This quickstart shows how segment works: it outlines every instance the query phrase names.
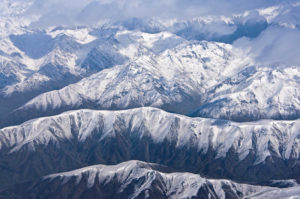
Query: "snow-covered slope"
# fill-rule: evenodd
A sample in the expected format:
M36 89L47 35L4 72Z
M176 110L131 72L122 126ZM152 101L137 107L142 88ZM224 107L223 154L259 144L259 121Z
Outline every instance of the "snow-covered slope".
M178 73L165 68L174 66L187 69L181 70L180 77L187 82L181 89L187 89L181 91L188 99L192 90L196 93L192 97L198 99L187 100L187 107L182 107L179 111L169 108L170 103L174 103L179 107L177 102L183 100L182 96L176 96L175 103L173 99L158 99L164 102L144 102L144 104L162 107L168 110L184 113L191 111L193 105L194 111L198 108L204 112L196 115L225 118L237 120L250 120L247 116L252 116L259 112L252 120L262 118L289 119L299 117L297 93L292 92L292 103L280 105L281 100L271 99L272 106L283 110L271 110L272 114L266 113L268 106L265 101L259 101L257 107L250 107L242 111L243 118L235 118L235 112L241 111L239 99L250 94L246 91L241 91L243 96L237 96L236 91L229 97L206 96L206 93L212 90L226 78L230 78L244 67L254 65L260 71L259 66L246 51L242 53L233 52L237 49L230 46L224 47L225 51L220 53L217 48L213 47L216 43L208 43L205 51L185 49L181 53L173 52L175 47L189 40L204 40L231 43L242 37L254 38L259 36L264 30L276 27L298 30L297 11L300 6L296 2L292 4L286 3L281 3L276 6L247 11L242 13L226 17L222 16L214 16L198 17L188 20L162 20L133 18L118 22L109 21L103 25L95 26L53 27L36 30L29 26L30 22L36 20L33 16L24 17L22 13L26 12L33 2L11 1L6 0L2 5L2 16L0 23L1 28L4 32L0 34L1 39L0 44L0 101L3 105L0 109L0 117L23 105L31 99L39 94L49 91L60 89L83 78L106 68L110 68L116 65L127 64L138 59L154 59L163 74L159 76L167 80L164 71L171 74ZM205 103L208 107L223 98L229 98L232 102L228 110L211 110L221 114L207 113L213 108L199 107ZM92 97L82 97L93 101L88 107L113 108L125 107L126 103L109 106ZM163 88L168 87L175 81L161 83ZM143 103L133 101L129 107L133 107ZM113 95L110 90L109 95L119 97L117 89ZM50 105L46 105L42 108L52 107ZM276 98L270 95L265 98ZM67 106L61 110L69 110ZM74 107L74 103L67 105ZM298 84L294 82L292 87ZM250 89L256 92L258 89ZM260 93L254 93L257 97ZM289 84L282 87L289 87ZM126 97L126 101L131 97ZM142 96L131 99L141 98Z
M296 119L300 117L300 70L298 66L272 68L270 67L253 67L253 66L245 69L212 88L209 93L209 100L191 115L213 118L220 118L238 121L246 121L257 120L266 118L279 119Z
M160 52L171 47L174 47L184 41L184 40L170 33L160 33L151 35L146 33L125 31L118 31L102 29L96 30L84 27L80 28L54 28L43 31L27 31L21 34L11 35L3 40L0 50L4 51L2 56L12 59L24 66L21 71L17 71L15 75L24 74L27 69L28 73L22 78L19 78L18 84L12 84L3 91L8 95L17 91L21 92L26 90L26 82L30 82L31 76L44 75L51 79L55 78L52 75L54 69L61 74L69 73L75 76L85 76L85 73L90 74L115 65L124 63L129 60L135 59L143 54L154 52ZM39 82L35 82L35 85L38 86ZM108 32L103 35L101 32ZM51 64L52 68L47 69ZM22 91L20 87L24 87Z
M15 108L19 107L32 98L41 93L61 88L82 78L107 68L120 64L127 63L144 54L150 54L162 52L170 47L174 47L185 40L169 33L150 34L138 32L132 32L123 30L107 28L92 30L83 26L82 28L51 28L45 31L29 31L3 38L0 43L0 54L1 58L0 67L0 101L4 106L0 108L0 117L6 114Z
M300 187L292 187L290 188L276 189L267 191L263 191L259 193L251 195L252 196L247 196L246 199L265 199L269 198L278 199L299 199L300 197Z
M130 199L141 198L167 198L171 199L184 198L213 198L217 199L234 198L242 198L248 195L263 191L278 190L273 188L254 186L243 184L238 184L228 180L211 180L203 178L199 175L188 173L165 173L168 169L156 164L147 163L138 161L129 161L120 164L111 166L97 165L83 168L63 173L54 174L44 177L40 180L32 183L14 187L14 192L16 197L21 198L28 195L32 198L75 198L126 198ZM8 194L11 190L0 191L0 195Z
M234 51L230 45L217 43L201 42L184 42L184 43L172 49L163 51L157 55L153 54L146 54L142 55L136 60L128 64L118 66L105 70L86 78L79 82L68 86L60 90L48 92L35 98L14 112L8 119L13 118L14 124L32 118L61 112L65 110L80 108L115 109L123 109L135 107L146 106L162 107L164 109L182 113L188 113L202 104L206 99L206 90L236 71L240 70L248 60L239 57L239 53ZM7 122L13 124L12 120Z
M187 117L169 113L153 108L140 108L124 111L102 111L82 110L69 112L56 116L41 118L27 122L19 126L3 128L0 132L0 150L1 158L0 162L7 166L2 168L2 179L11 173L4 168L15 168L17 172L12 175L22 175L31 178L37 175L79 167L88 164L110 164L132 159L136 159L159 163L181 170L204 173L209 176L221 178L228 177L246 182L260 182L273 179L299 178L299 132L300 125L299 121L272 121L268 120L249 123L236 123L228 121ZM26 174L21 171L30 167L39 169L29 169ZM32 157L28 159L23 157Z
M114 67L100 72L62 89L45 93L35 98L9 115L2 126L20 123L32 118L60 113L66 110L81 108L106 109L122 109L145 106L159 107L168 111L187 114L191 113L195 116L226 119L237 121L252 121L262 119L297 119L300 115L300 101L299 86L300 72L297 66L277 66L271 67L256 65L248 66L254 61L243 56L241 52L231 46L226 44L207 42L185 42L174 48L166 50L158 54L152 53L144 53L137 59L127 64Z
M231 2L212 1L200 3L171 1L163 2L163 16L152 17L151 9L160 10L160 1L148 3L133 3L135 12L127 13L134 1L79 1L2 0L0 4L0 198L15 198L18 191L21 198L39 197L55 192L54 198L64 197L69 193L86 198L96 197L88 194L108 194L113 198L182 198L195 196L201 198L239 198L246 195L250 198L287 197L297 197L299 187L283 189L272 188L267 190L247 185L237 184L229 179L244 183L285 188L296 185L300 180L300 73L299 66L300 0L283 1ZM229 180L207 180L204 176ZM167 168L145 162L151 162L167 166ZM13 187L3 193L5 185ZM205 4L215 5L211 11ZM224 8L213 14L217 6ZM137 12L144 17L134 17ZM180 5L180 13L174 6ZM186 4L195 3L195 7ZM147 5L145 9L137 9Z

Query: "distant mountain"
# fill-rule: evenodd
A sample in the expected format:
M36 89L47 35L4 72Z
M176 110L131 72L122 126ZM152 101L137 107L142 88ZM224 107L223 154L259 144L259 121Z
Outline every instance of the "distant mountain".
M296 119L300 118L300 95L299 91L300 85L300 69L296 66L278 68L276 67L252 67L245 68L245 69L233 76L226 79L222 82L214 87L209 92L209 100L206 102L197 110L191 115L195 116L224 119L238 121L250 121L264 119L272 119L283 120Z
M225 44L208 42L190 42L186 41L173 48L165 50L157 54L153 52L144 53L136 48L136 53L140 53L137 59L123 65L119 65L95 74L76 83L59 90L51 91L38 96L19 108L12 112L2 119L2 126L19 124L29 119L57 114L65 111L83 108L102 109L112 109L116 110L147 106L158 107L167 111L185 114L196 117L203 117L239 121L256 121L262 119L288 120L300 118L300 96L298 90L300 83L300 70L295 66L287 66L283 67L277 66L272 67L256 65L249 66L250 60L243 59L238 52L229 45ZM151 36L160 37L160 34Z
M157 54L150 53L144 53L137 48L133 48L133 53L139 53L138 59L134 60L128 64L118 66L102 71L82 80L76 84L72 84L62 89L45 93L35 98L9 115L2 120L4 125L20 123L29 119L43 116L56 114L68 110L82 108L105 109L124 109L145 106L149 106L160 107L169 111L181 113L189 113L206 101L206 91L211 87L239 68L243 67L244 60L238 59L238 55L231 51L231 46L223 44L204 42L183 42L182 44ZM159 40L161 34L153 35L147 40ZM128 50L132 49L129 45Z
M292 92L293 103L280 105L278 100L271 102L262 102L258 100L258 111L248 106L244 111L240 109L241 104L240 99L235 99L236 91L230 97L218 96L218 93L209 96L205 95L223 82L247 67L254 66L256 71L261 71L260 64L251 59L251 55L244 54L230 45L224 48L224 54L217 52L214 47L209 47L204 51L195 51L195 58L190 50L186 49L189 57L184 57L184 50L180 53L172 52L175 47L186 42L193 46L194 40L214 41L231 44L241 38L256 38L264 31L274 27L298 29L297 12L300 6L296 4L290 4L282 3L277 6L249 11L228 17L214 16L198 17L187 20L164 20L145 18L127 18L117 21L110 20L97 26L86 25L70 27L59 26L42 29L36 29L28 24L37 19L22 15L38 2L28 1L29 2L5 0L1 6L0 59L0 104L0 117L3 121L0 126L4 127L11 124L17 124L12 118L4 119L9 113L25 104L33 98L45 92L58 90L104 69L113 67L117 65L127 65L136 60L153 59L164 67L173 66L184 68L194 66L196 71L185 69L189 73L193 73L194 77L188 77L191 81L188 89L199 94L188 95L184 98L190 98L187 107L183 107L176 111L171 107L173 102L168 102L160 107L173 112L183 113L194 112L194 116L199 116L230 119L241 121L255 120L263 118L284 119L294 119L299 117L297 94ZM213 104L221 108L224 101L230 101L233 110L223 110L217 114ZM80 107L96 107L107 108L107 105L101 104L94 98L92 104L88 106L83 105ZM239 95L253 95L258 96L257 89L252 89L250 93L243 91ZM272 110L267 114L270 107L282 107L282 111ZM88 6L83 13L89 14L89 8L96 10L93 6ZM241 111L241 118L237 118L235 110ZM16 118L16 120L24 121L33 117L21 119ZM198 65L204 68L199 73ZM90 4L100 6L96 1ZM293 86L299 86L296 79ZM175 106L179 107L177 102L181 100L176 99ZM120 105L110 106L117 109ZM183 95L190 91L183 90ZM65 107L61 110L70 110ZM224 74L219 73L224 69ZM216 44L212 42L208 46ZM267 99L273 96L266 96ZM62 112L54 110L52 112ZM230 61L226 62L228 57ZM196 87L200 85L201 89ZM132 105L127 108L136 106Z
M45 32L26 33L19 35L13 35L3 40L3 53L0 55L3 61L0 64L0 101L3 105L0 109L0 117L4 115L27 102L27 101L41 93L61 88L77 81L92 74L113 66L127 63L139 56L143 54L155 53L179 44L185 40L168 33L160 33L154 36L144 33L140 33L121 31L117 33L112 30L99 30L97 37L92 35L87 28L77 29L64 29L55 29Z

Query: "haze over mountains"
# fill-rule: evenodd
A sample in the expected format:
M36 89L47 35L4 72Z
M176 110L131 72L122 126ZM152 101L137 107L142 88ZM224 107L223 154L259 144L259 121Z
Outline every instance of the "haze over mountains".
M271 196L281 198L298 197L300 190L298 183L300 179L300 61L299 57L300 29L300 1L294 1L213 1L156 1L75 1L71 4L67 1L19 1L4 0L0 6L0 198L176 198L267 198Z

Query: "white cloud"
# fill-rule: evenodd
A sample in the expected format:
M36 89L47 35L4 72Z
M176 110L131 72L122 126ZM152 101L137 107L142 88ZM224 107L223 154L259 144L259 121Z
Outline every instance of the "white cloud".
M245 23L252 19L260 20L265 17L270 25L264 32L254 39L244 38L238 40L233 44L244 49L248 49L250 54L258 61L265 64L274 64L279 63L299 65L300 61L300 49L298 45L300 42L300 5L299 0L238 0L71 0L27 0L25 5L30 5L29 1L35 1L23 15L24 18L31 16L41 16L32 25L39 28L61 25L84 25L97 24L97 22L105 20L117 21L135 17L140 18L155 18L164 21L171 19L181 20L197 17L209 19L209 16L213 16L222 20L213 20L206 23L192 24L193 28L196 32L207 34L203 39L234 33L238 27L237 23ZM4 0L0 5L1 10L5 13L11 13L11 11L24 9L23 5L18 9L14 6L26 1L24 0ZM4 12L8 5L12 5L10 12Z
M277 5L280 0L197 0L83 0L35 0L34 4L30 8L27 13L27 15L40 15L41 17L37 25L58 25L82 23L94 23L97 21L105 19L116 20L133 17L144 18L142 17L171 18L183 19L211 15L221 15L230 16L233 14L242 13L247 10L251 10L261 8Z
M258 37L254 39L244 38L237 40L234 44L235 46L245 50L246 52L253 56L255 60L263 65L300 65L300 50L299 46L300 42L300 29L291 29L283 27L273 26L266 30Z
M252 39L246 38L242 38L236 41L234 45L243 49L252 56L258 62L264 65L300 65L300 50L299 46L300 42L300 4L294 3L287 3L275 7L264 9L259 10L260 14L267 15L269 22L271 25L256 38Z

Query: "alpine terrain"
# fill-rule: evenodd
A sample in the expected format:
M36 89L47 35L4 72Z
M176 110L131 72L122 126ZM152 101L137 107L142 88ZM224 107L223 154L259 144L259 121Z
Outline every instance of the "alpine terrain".
M86 1L1 0L0 5L0 198L40 199L57 198L110 198L139 199L143 198L190 199L225 199L300 198L300 1L229 0L191 1L94 0Z

